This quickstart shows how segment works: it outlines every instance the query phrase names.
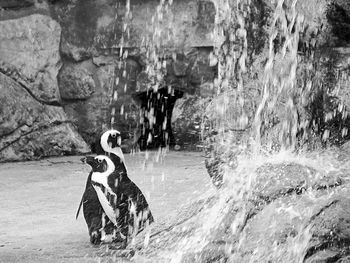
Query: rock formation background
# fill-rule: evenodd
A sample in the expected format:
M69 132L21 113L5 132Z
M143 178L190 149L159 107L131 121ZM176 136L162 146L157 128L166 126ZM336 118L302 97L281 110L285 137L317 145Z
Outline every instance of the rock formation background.
M206 0L176 1L166 9L161 20L156 20L159 1L130 1L130 7L123 1L63 0L59 1L39 0L2 0L0 4L0 55L1 90L0 155L2 161L30 159L56 155L81 153L89 151L97 135L108 128L113 116L116 129L121 131L124 138L124 151L131 151L142 132L142 110L147 102L146 92L152 81L148 67L156 67L156 60L162 63L164 71L159 80L159 90L171 88L175 91L168 104L168 124L174 136L171 143L179 149L199 150L201 146L201 133L208 104L216 95L214 81L218 73L218 64L213 62L210 55L219 40L214 38L216 8L214 1ZM312 47L317 48L316 56L320 64L317 69L323 80L326 75L327 82L317 93L317 99L305 106L312 121L334 110L334 100L341 98L342 104L349 104L346 75L349 67L349 3L342 1L313 0L307 3L298 2L298 11L302 13L307 21L305 31L300 41L300 53L306 54ZM258 73L263 67L264 61L259 61L259 55L266 50L266 40L271 13L271 1L255 0L252 4L248 30L249 66L254 69L249 77L253 84L247 88L248 102L247 111L253 114L260 92ZM338 121L327 123L322 120L318 125L318 132L323 133L327 125L339 129ZM333 141L341 141L344 137L332 131ZM337 91L330 96L329 89ZM301 75L307 71L301 67ZM111 100L116 92L117 100ZM236 115L235 109L229 109Z
M248 158L241 163L236 159L242 152L241 145L247 142L251 133L254 116L261 99L269 36L273 29L282 29L277 25L271 27L274 10L271 0L252 0L246 21L248 47L246 60L247 70L238 77L230 69L237 69L240 65L230 65L233 55L243 47L232 39L237 29L237 20L229 19L217 20L217 12L227 13L229 18L237 17L234 1L178 0L163 10L155 0L130 0L130 7L124 1L62 0L0 0L0 161L28 160L42 157L82 153L90 151L96 136L109 126L113 117L125 140L125 152L135 146L135 140L141 136L143 109L152 98L145 92L156 83L163 100L169 99L166 117L174 135L172 143L183 149L195 149L206 148L206 167L214 182L221 190L211 189L208 195L179 210L180 214L152 237L149 248L139 250L139 256L168 260L175 256L182 262L207 262L233 260L241 262L295 262L296 255L301 262L349 262L349 226L349 129L350 3L346 0L320 0L298 1L295 9L305 21L298 40L295 102L298 126L296 135L298 146L305 146L309 153L299 155L279 153L270 157ZM281 147L280 133L285 116L285 94L281 94L279 102L268 113L270 120L262 125L261 143ZM173 152L170 159L177 162L158 176L160 182L170 172L180 176L190 167L196 176L200 159ZM282 80L290 73L288 57L283 59L276 56L273 70ZM244 83L244 107L237 107L235 92L241 79ZM277 55L286 40L282 30L277 30L274 48ZM49 178L41 174L37 187L42 188ZM293 23L291 14L286 12L286 23ZM155 191L152 178L149 182L149 191ZM222 38L216 38L218 28L223 30ZM8 164L14 174L20 179L20 174ZM287 10L292 1L286 1L283 7ZM179 189L168 190L175 197ZM222 182L224 173L229 175L226 182ZM228 105L221 108L217 111L216 105ZM170 88L172 96L165 96ZM79 163L74 168L80 172Z
M111 108L115 107L115 127L122 132L126 152L130 150L135 138L140 135L140 110L142 106L141 99L148 86L148 77L145 70L149 63L150 43L155 28L151 21L159 2L155 1L130 1L130 17L125 17L126 6L124 1L36 1L1 1L0 23L1 89L0 155L2 161L30 159L47 156L87 152L98 134L109 127L111 116ZM174 128L176 142L183 148L194 148L199 139L199 126L185 120L192 118L192 113L201 107L201 100L213 94L212 85L216 71L215 67L209 65L208 55L212 49L212 44L208 37L214 25L215 11L213 3L209 1L180 1L174 3L167 15L165 22L157 27L164 27L171 36L168 41L164 41L159 52L161 60L166 63L167 73L161 88L166 88L171 84L176 91L173 119L168 117ZM121 48L128 51L127 59L120 57ZM118 95L116 102L110 103L116 90ZM128 33L122 28L128 22Z

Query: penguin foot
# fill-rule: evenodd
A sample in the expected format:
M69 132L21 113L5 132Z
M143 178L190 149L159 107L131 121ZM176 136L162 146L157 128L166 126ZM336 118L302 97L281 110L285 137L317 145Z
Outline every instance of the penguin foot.
M100 239L100 235L98 231L93 231L90 236L90 242L95 245L96 245L100 244L101 240Z
M112 234L108 234L104 235L101 239L101 241L103 244L107 244L112 243L115 238L116 237Z

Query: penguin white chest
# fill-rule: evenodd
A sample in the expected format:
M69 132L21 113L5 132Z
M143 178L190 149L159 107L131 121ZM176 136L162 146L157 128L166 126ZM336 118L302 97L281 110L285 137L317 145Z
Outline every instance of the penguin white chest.
M104 211L108 217L114 224L116 227L117 225L116 218L117 216L112 206L109 201L108 201L106 196L103 192L101 188L97 186L94 186L94 188L96 192L100 203Z

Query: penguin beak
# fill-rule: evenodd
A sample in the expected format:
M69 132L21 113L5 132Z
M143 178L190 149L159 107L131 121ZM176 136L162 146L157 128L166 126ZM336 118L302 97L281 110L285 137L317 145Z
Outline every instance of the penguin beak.
M82 161L82 162L90 165L91 166L94 164L95 160L96 159L92 156L86 156L80 160Z

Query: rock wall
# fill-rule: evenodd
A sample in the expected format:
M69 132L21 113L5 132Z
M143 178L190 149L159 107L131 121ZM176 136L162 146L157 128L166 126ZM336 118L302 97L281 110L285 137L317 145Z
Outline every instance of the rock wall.
M175 1L170 5L159 6L159 0L132 0L129 7L119 1L67 0L17 1L0 1L1 40L0 47L2 73L22 83L22 87L38 101L47 105L62 107L66 115L65 121L70 122L90 146L95 140L95 136L108 127L113 126L121 131L129 150L143 131L142 119L148 114L141 99L154 84L155 76L160 89L172 89L176 117L168 116L172 121L171 129L177 149L198 148L201 135L195 126L202 126L200 113L193 121L190 114L211 108L209 104L216 93L214 80L218 75L218 65L226 61L209 59L214 46L222 45L218 51L227 61L231 58L226 52L237 45L216 36L213 40L216 10L222 11L215 1L207 0ZM344 105L348 105L347 92L343 87L348 84L348 51L344 46L348 45L348 3L340 0L298 2L297 11L304 14L306 28L300 37L299 53L306 54L311 50L317 57L318 68L312 71L321 71L323 76L341 74L342 78L332 77L322 89L314 88L320 94L325 94L331 86L332 92L326 96L319 96L315 103L308 105L307 113L314 112L329 114L340 104L326 108L319 107L335 97ZM261 78L265 62L260 55L267 51L268 24L273 8L270 1L253 0L246 25L248 46L246 63L250 73L245 76L245 120L238 119L233 122L244 123L248 131L261 94ZM317 132L321 137L326 130L330 130L333 141L342 141L341 128L333 122L319 121ZM228 115L234 118L242 113L228 107L232 111ZM309 121L325 119L315 115ZM326 66L328 58L335 67ZM276 38L277 47L284 40ZM229 129L237 130L231 122ZM221 70L221 74L235 71ZM217 119L209 114L206 118ZM238 83L233 82L229 84L234 87ZM343 116L338 114L335 122ZM237 132L242 133L241 126ZM234 32L228 31L227 36ZM316 47L319 52L313 52Z
M0 21L0 86L1 90L0 95L0 161L26 160L43 157L88 152L89 148L69 120L60 104L60 94L56 78L61 65L59 50L61 28L57 22L48 16L40 14L34 14L17 19Z
M36 151L33 146L28 146L33 153L21 153L20 142L31 141L24 131L13 137L8 135L12 129L17 131L22 124L19 116L9 124L4 116L4 129L0 141L5 148L1 150L3 161L10 160L31 159L37 157L88 151L88 145L92 145L97 135L112 125L122 132L127 150L132 148L141 132L141 116L145 110L140 99L149 88L147 68L155 64L150 59L150 53L155 51L166 66L167 72L163 77L162 87L173 86L176 94L186 94L210 96L213 92L211 84L216 74L216 68L209 65L208 55L212 50L212 42L210 34L214 27L215 9L212 1L176 1L170 6L159 9L159 0L131 1L129 9L124 3L116 1L71 0L57 1L0 1L0 27L0 72L4 74L2 87L7 90L7 99L10 91L9 82L5 76L17 83L16 87L22 87L22 93L16 95L26 101L28 93L34 100L32 107L39 120L37 132L52 123L69 126L72 141L76 143L63 150L51 151L43 141L32 141L42 150ZM160 32L159 48L153 45L154 32ZM67 136L67 131L52 132L52 140L64 134ZM157 10L164 15L160 23L152 23L157 18ZM181 135L187 132L186 127L181 127L174 132ZM19 113L21 108L15 104L6 107L18 108ZM193 140L181 142L181 148ZM50 137L51 132L47 131L46 137ZM129 56L120 56L126 52ZM1 112L6 112L4 105ZM44 116L48 111L50 117ZM14 153L8 157L10 151ZM126 15L128 8L130 12Z
M150 59L152 52L156 52L159 59L165 64L166 72L162 78L160 88L171 86L178 91L190 94L199 94L202 86L209 87L215 76L216 68L209 66L208 54L212 51L212 41L209 35L214 26L215 8L211 1L179 1L175 1L172 5L162 9L158 6L160 1L130 1L130 14L126 16L127 9L125 5L114 1L77 1L59 2L51 7L53 16L62 26L61 52L64 64L59 74L58 81L65 110L77 126L84 139L90 143L94 141L96 135L111 125L120 130L125 141L124 145L128 148L132 147L142 132L143 126L140 122L140 116L144 115L145 108L140 98L146 97L143 93L150 89L148 68L153 67L155 62ZM157 7L163 18L161 23L151 22L157 20ZM159 41L154 40L156 31L160 33ZM156 48L153 42L157 42L160 48ZM128 53L127 59L120 54ZM181 143L189 144L193 140Z

